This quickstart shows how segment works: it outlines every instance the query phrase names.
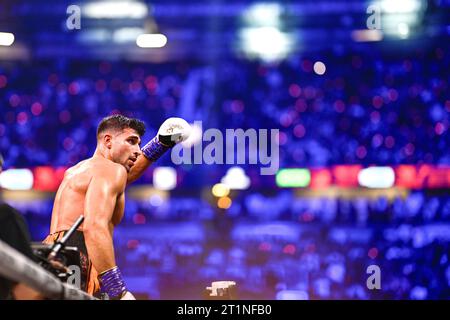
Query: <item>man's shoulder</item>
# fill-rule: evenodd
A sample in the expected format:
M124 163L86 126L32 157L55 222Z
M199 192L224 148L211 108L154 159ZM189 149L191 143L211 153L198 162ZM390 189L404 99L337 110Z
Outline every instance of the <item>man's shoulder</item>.
M127 174L126 170L122 165L115 163L111 161L103 161L96 164L93 171L93 178L103 178L112 182L115 184L120 186L126 183L127 178Z
M125 167L119 164L112 161L106 160L103 161L96 164L96 168L98 172L103 173L105 172L111 174L111 173L124 174L126 175L126 171Z

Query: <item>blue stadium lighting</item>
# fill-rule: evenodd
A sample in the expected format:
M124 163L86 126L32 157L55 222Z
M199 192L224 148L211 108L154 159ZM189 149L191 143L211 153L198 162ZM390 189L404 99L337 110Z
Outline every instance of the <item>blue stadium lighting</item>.
M90 18L103 19L122 19L127 18L134 19L138 19L146 17L148 13L148 9L145 3L134 1L99 1L95 2L92 2L85 5L82 10L83 14Z

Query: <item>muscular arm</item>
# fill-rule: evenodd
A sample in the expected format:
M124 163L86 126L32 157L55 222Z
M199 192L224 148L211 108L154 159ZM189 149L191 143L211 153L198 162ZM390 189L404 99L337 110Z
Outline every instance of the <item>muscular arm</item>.
M128 174L127 181L127 185L133 182L142 176L142 175L145 171L153 162L151 161L145 156L141 154Z
M116 169L112 170L107 168L92 178L87 191L85 201L85 219L83 229L88 253L96 270L100 273L116 266L113 244L112 233L112 223L111 221L118 196L123 193L127 178L125 170Z

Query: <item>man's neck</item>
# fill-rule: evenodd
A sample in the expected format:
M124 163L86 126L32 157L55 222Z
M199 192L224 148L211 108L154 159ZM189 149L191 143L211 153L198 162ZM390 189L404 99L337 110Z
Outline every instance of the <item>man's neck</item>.
M108 150L106 150L100 147L97 147L93 155L93 157L99 157L104 158L108 160L112 160L112 159Z

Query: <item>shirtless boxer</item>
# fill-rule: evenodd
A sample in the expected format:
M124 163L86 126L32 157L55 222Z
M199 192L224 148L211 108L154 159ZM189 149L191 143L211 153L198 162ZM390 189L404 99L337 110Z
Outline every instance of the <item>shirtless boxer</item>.
M81 267L81 289L91 294L98 296L100 292L108 295L109 299L134 299L132 293L128 292L119 269L116 264L113 243L113 229L121 220L124 213L126 185L139 178L147 168L163 154L177 143L186 139L190 129L189 124L181 118L170 118L163 123L156 136L140 150L141 137L145 134L145 126L143 122L137 119L131 119L118 114L103 119L97 127L97 147L92 157L80 162L66 171L64 178L57 192L53 207L50 234L43 242L52 243L62 237L72 224L83 214L86 220L70 239L67 245L78 247L80 251Z

